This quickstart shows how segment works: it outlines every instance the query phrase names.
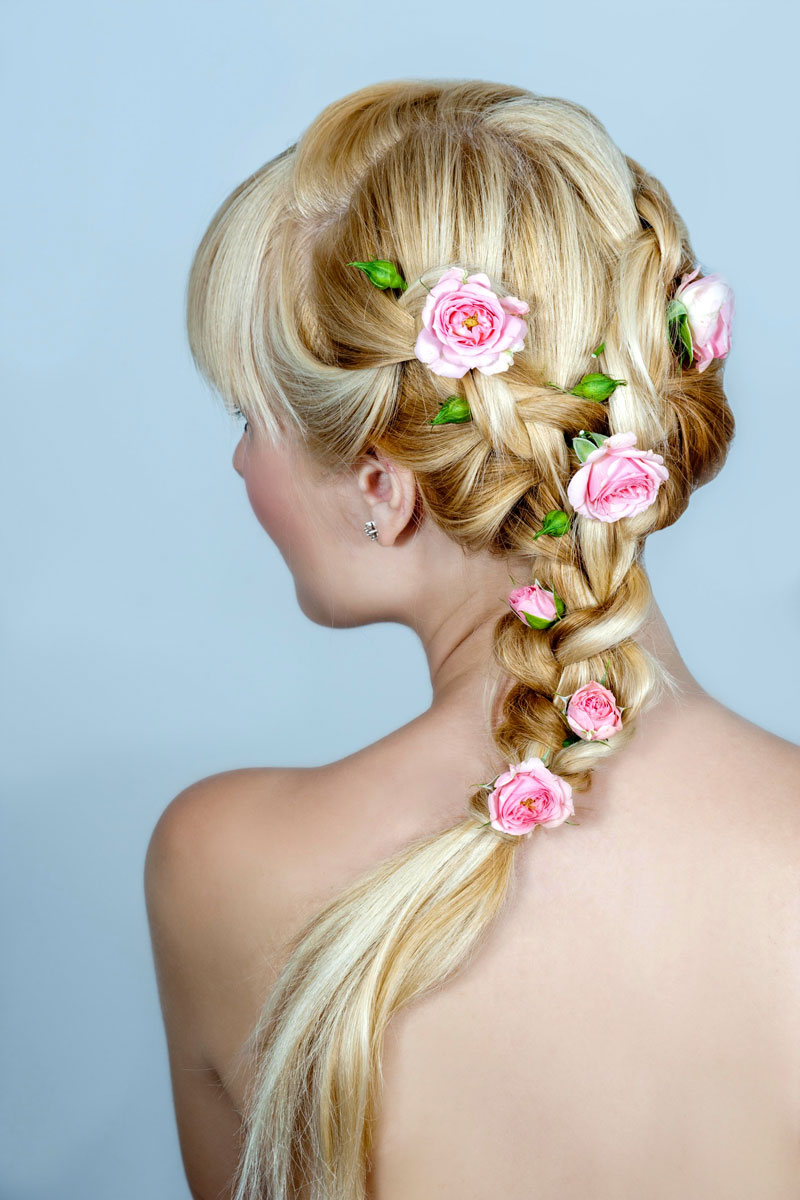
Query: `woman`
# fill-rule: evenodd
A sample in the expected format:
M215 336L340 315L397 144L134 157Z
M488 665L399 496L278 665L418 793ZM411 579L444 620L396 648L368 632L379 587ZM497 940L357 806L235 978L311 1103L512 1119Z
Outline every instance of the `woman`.
M179 795L160 819L147 854L147 893L183 1156L193 1195L344 1200L733 1196L789 1200L800 1182L800 1058L796 940L799 750L713 701L688 671L653 599L641 556L647 534L671 524L724 462L735 425L721 386L734 302L724 280L700 271L685 228L662 185L619 149L583 107L498 83L425 80L375 83L328 106L299 140L240 185L217 211L193 261L188 297L189 342L201 371L246 423L233 459L256 514L292 570L302 610L316 623L341 627L396 620L418 632L429 662L434 699L426 713L377 743L324 768L236 771L204 780ZM392 683L376 663L375 698Z

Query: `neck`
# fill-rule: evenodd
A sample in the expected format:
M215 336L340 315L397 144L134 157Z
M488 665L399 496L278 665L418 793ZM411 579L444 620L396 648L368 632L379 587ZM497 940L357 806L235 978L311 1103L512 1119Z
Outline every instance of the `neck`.
M437 622L430 636L422 638L430 668L433 696L430 707L405 728L405 736L414 738L423 726L436 749L429 753L427 773L438 806L454 771L464 781L488 780L509 764L499 753L487 721L486 702L489 673L493 661L492 643L495 624L503 612L502 579L500 588L488 589L489 595L496 590L498 598L487 610L466 613L464 604ZM685 702L687 698L700 699L706 694L685 665L659 607L653 599L647 619L635 635L636 640L661 663L677 688L678 702L669 688L656 706L659 714L656 720L644 722L635 747L627 749L623 762L629 772L633 749L646 760L654 737L661 740L677 721L693 720ZM492 728L499 722L501 701L508 688L500 686L495 696L495 707L491 717ZM488 594L475 591L471 596Z
M492 650L494 627L503 610L494 604L489 609L468 614L462 608L444 619L425 643L433 693L431 710L436 711L458 707L468 704L479 708L483 694L488 665L494 660ZM681 692L696 696L703 694L703 690L686 665L673 638L662 612L653 597L649 615L635 635L635 639L661 663Z

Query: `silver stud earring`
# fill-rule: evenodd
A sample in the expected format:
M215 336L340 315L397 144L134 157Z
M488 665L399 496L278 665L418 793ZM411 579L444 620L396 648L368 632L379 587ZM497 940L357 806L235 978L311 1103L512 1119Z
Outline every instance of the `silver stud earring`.
M371 520L365 522L364 529L365 534L374 542L378 540L378 532L376 524Z

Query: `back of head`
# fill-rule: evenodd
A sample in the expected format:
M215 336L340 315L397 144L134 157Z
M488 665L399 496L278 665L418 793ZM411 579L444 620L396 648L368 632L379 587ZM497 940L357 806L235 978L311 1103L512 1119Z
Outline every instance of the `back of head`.
M467 550L523 558L565 605L560 620L534 629L509 611L497 622L495 660L514 680L493 738L509 765L548 755L548 768L578 793L590 786L592 766L632 738L638 714L669 680L634 637L650 610L651 593L641 560L646 535L677 520L694 489L714 476L724 461L735 427L721 387L722 359L687 362L676 351L665 314L681 280L696 267L686 230L662 185L618 149L598 120L579 105L502 84L468 80L407 80L372 84L326 107L294 145L242 182L216 213L196 254L189 283L187 327L195 360L220 394L270 437L298 436L324 471L347 470L371 446L415 471L425 516ZM237 1200L288 1197L301 1173L314 1200L363 1198L383 1031L393 1012L458 969L503 903L519 837L487 824L487 788L468 797L463 822L413 845L349 889L303 930L247 1048L255 1060ZM453 266L487 276L497 294L522 298L529 306L526 342L505 371L467 371L459 381L434 373L414 352L430 285ZM546 514L570 508L566 490L576 467L573 440L586 430L602 439L624 432L662 458L668 472L650 504L617 520L596 520L576 512L563 536L541 536ZM560 701L601 676L625 714L623 727L608 741L572 737ZM394 262L408 286L399 294L372 285L353 261ZM569 390L589 370L623 381L602 403ZM466 400L471 420L432 426L430 421L454 390Z

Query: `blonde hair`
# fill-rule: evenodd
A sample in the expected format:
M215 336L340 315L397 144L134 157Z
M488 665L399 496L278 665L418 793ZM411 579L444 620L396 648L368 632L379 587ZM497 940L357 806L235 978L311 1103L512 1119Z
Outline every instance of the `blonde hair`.
M664 310L681 274L696 266L685 227L661 183L619 150L599 121L581 105L481 80L403 80L375 83L328 105L294 144L240 184L216 212L191 265L187 306L189 340L198 368L223 398L269 437L298 436L324 471L347 470L371 446L415 471L424 515L467 551L526 558L534 574L563 597L567 614L548 630L530 630L509 610L495 624L494 659L511 683L493 739L509 764L551 752L548 766L580 792L590 787L592 767L632 739L638 714L674 682L635 638L653 597L641 559L646 534L675 522L695 489L720 470L735 428L716 359L702 372L680 368L668 336ZM382 1038L393 1012L445 980L466 962L505 901L519 838L487 828L487 791L476 785L461 822L417 841L355 882L302 928L245 1048L253 1063L235 1200L287 1200L302 1186L311 1200L363 1200L379 1094ZM412 354L427 284L452 265L487 273L496 288L530 302L529 332L509 371L489 376L473 371L457 381L436 376ZM638 446L662 453L670 474L649 509L611 524L574 515L567 535L533 539L548 510L568 507L565 488L575 467L568 440L582 430L636 433ZM624 709L624 728L606 744L584 741L562 747L567 728L557 699L605 673L606 683ZM569 386L591 368L628 381L603 404L557 393L547 381ZM378 290L348 261L392 260L410 286L402 293ZM472 421L434 427L428 423L446 396L458 390L468 400ZM591 351L604 341L603 367L592 366Z

